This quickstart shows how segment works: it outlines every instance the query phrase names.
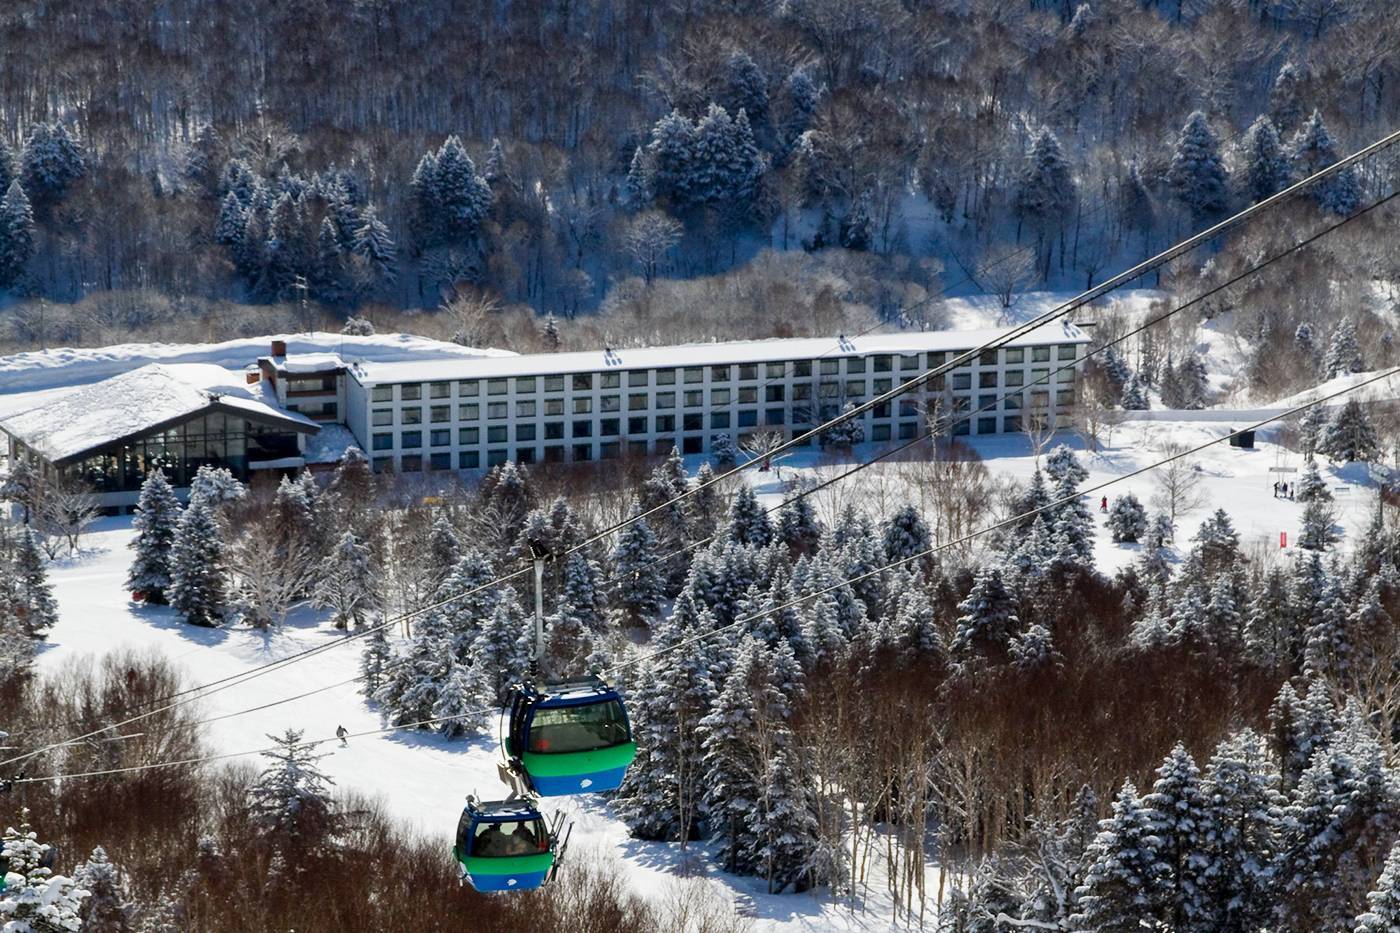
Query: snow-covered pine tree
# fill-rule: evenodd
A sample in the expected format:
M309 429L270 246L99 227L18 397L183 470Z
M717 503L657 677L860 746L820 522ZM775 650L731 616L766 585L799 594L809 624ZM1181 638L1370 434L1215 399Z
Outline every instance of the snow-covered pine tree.
M753 547L764 547L770 542L773 532L772 525L766 512L758 501L753 489L748 483L741 483L736 491L730 503L727 520L727 534L730 541Z
M365 638L365 644L362 650L359 670L361 682L360 692L369 697L374 697L383 684L393 662L393 655L387 636L387 627L382 624L383 620L378 618L370 632Z
M985 564L978 570L971 590L966 598L957 605L959 614L949 651L955 660L965 663L979 657L996 663L1005 659L1010 640L1020 626L1015 610L1015 599L1005 586L1000 569L992 564Z
M1205 799L1204 851L1209 861L1200 888L1205 911L1200 915L1201 929L1246 931L1266 928L1271 918L1275 859L1284 798L1279 790L1280 777L1259 736L1247 729L1221 740L1208 764L1201 790Z
M918 509L912 505L906 505L896 510L884 523L883 544L885 560L889 563L913 557L930 549L932 545L932 537L927 525Z
M786 544L793 555L797 556L814 553L822 535L822 526L807 496L791 498L783 503L776 513L776 537Z
M1205 797L1202 792L1197 765L1183 745L1178 743L1159 768L1152 792L1143 798L1143 804L1149 808L1152 830L1158 841L1156 853L1159 864L1164 868L1159 885L1159 915L1169 930L1194 930L1208 928L1208 903L1204 888L1210 864L1206 843L1211 830Z
M1034 136L1018 179L1015 204L1018 217L1032 226L1042 237L1065 223L1077 197L1077 190L1069 160L1064 155L1057 137L1051 129L1043 127Z
M595 639L601 636L605 628L606 604L597 565L577 550L565 559L562 589L556 612L550 619L546 648L554 673L558 674L581 667L592 650Z
M21 157L21 173L24 189L35 202L51 204L61 199L72 185L86 174L86 162L81 143L71 134L66 125L61 123L47 124L36 122L30 126Z
M452 135L445 140L436 154L436 166L433 175L434 199L444 237L450 241L468 241L475 236L480 225L489 214L494 196L486 179L482 177L457 136Z
M800 891L810 886L810 876L813 854L819 845L819 827L812 799L813 791L804 779L798 750L790 744L775 749L766 763L765 779L760 792L756 832L758 844L756 853L760 875L766 879L769 893L780 894L790 888Z
M1295 172L1298 178L1305 178L1337 162L1340 156L1319 111L1314 110L1312 116L1298 131L1291 143L1290 149ZM1307 191L1323 209L1343 217L1357 210L1361 199L1361 189L1354 166L1348 166L1313 184Z
M251 823L284 855L284 863L294 871L306 870L306 860L328 852L336 845L345 821L336 811L330 795L335 782L323 773L317 763L328 755L314 753L315 743L302 742L304 731L289 728L281 735L267 734L276 747L261 754L271 762L248 789L248 810Z
M164 606L171 579L171 552L181 512L179 501L160 470L153 470L143 483L132 524L136 534L128 546L135 552L126 583L128 590L141 594L145 602Z
M224 547L218 522L211 507L203 496L195 497L192 492L191 501L180 517L171 549L171 581L169 592L170 604L192 624L210 627L221 625L226 607L227 584Z
M1107 525L1111 533L1112 540L1117 543L1135 543L1144 538L1148 529L1148 521L1147 512L1135 495L1128 491L1115 499L1110 509Z
M1357 917L1352 928L1352 933L1397 933L1400 929L1400 841L1391 848L1381 874L1371 891L1367 895L1368 909Z
M1167 175L1167 180L1175 196L1197 220L1222 212L1228 205L1229 178L1220 153L1220 143L1202 111L1196 111L1190 115L1178 138Z
M78 889L88 892L78 913L82 930L86 933L129 933L133 928L137 908L131 901L129 878L110 859L102 846L96 846L88 859L75 868L73 880Z
M1150 409L1150 404L1147 389L1140 376L1137 372L1133 372L1128 378L1122 392L1121 401L1122 409L1130 411L1140 411Z
M757 818L763 791L764 755L776 750L766 712L782 699L769 695L774 688L769 675L766 649L758 639L746 635L739 645L725 683L698 727L702 743L707 805L720 843L718 855L728 871L753 875L759 866L760 830Z
M696 168L696 129L694 124L676 109L656 122L652 130L648 151L652 164L652 190L656 198L679 210L684 209L700 197Z
M1046 456L1045 471L1052 485L1068 481L1076 485L1083 483L1088 477L1088 471L1082 465L1073 451L1067 445L1059 444Z
M1335 530L1336 520L1336 510L1330 502L1315 498L1307 503L1304 508L1298 542L1298 547L1308 550L1324 551L1338 540Z
M50 846L39 842L29 823L29 809L21 808L20 828L8 827L5 832L0 857L5 866L4 890L0 892L0 920L6 933L63 933L83 929L80 915L81 905L87 893L68 877L54 874L44 863Z
M1284 132L1291 131L1302 119L1305 113L1301 97L1301 86L1303 79L1303 71L1292 61L1285 61L1280 67L1269 92L1268 111L1277 127Z
M1275 566L1266 571L1262 582L1250 601L1245 624L1245 649L1247 660L1266 669L1280 669L1288 663L1290 645L1294 640L1292 629L1293 610L1289 602L1288 584L1283 568Z
M419 723L432 717L432 712L440 698L454 660L451 648L451 630L443 612L434 610L419 618L410 637L400 653L395 654L385 667L381 685L373 697L383 704L383 717L397 726Z
M1321 405L1308 408L1300 418L1299 433L1301 448L1305 457L1312 457L1318 449L1322 442L1325 435L1329 417L1326 409Z
M642 147L638 146L634 151L624 185L623 198L624 207L633 212L644 210L652 203L652 174L650 164L646 154Z
M14 559L14 579L18 605L22 612L24 629L31 636L40 635L57 623L57 604L52 593L52 587L48 580L47 563L37 536L32 527L26 524L17 537Z
M738 449L730 435L725 433L715 435L711 445L711 458L714 464L721 467L731 467L737 462Z
M485 706L499 707L507 702L509 686L523 677L533 652L533 628L514 588L506 585L500 592L474 643L472 652L473 692Z
M1329 379L1362 371L1366 368L1359 348L1354 324L1348 318L1343 318L1333 330L1323 365L1324 376Z
M865 429L863 416L855 416L848 419L822 432L819 438L820 444L824 447L829 446L841 449L848 448L865 440ZM856 407L854 402L847 402L842 410L842 414L847 414L853 411Z
M440 720L434 728L450 740L479 730L488 723L492 711L482 703L477 695L471 669L465 665L451 660L448 673L437 700L432 709L432 718Z
M217 468L207 464L200 467L191 482L189 498L189 502L201 501L216 511L222 505L242 500L246 495L248 489L226 468Z
M369 549L352 530L345 530L323 565L322 575L316 585L315 600L318 605L331 609L335 627L343 630L351 627L358 629L363 625L366 617L376 607L378 599L378 578Z
M640 505L634 498L629 511L629 518L633 522L621 530L611 556L615 576L618 580L617 600L633 622L646 622L654 619L660 608L664 596L662 568L656 564L661 556L658 551L657 540L646 520L639 517L641 513Z
M456 567L439 588L438 597L451 600L441 608L448 624L451 649L460 662L467 663L471 656L472 646L480 629L495 605L495 592L487 586L495 577L495 571L490 561L476 548L468 546L464 551Z
M1333 495L1327 483L1321 476L1315 457L1309 456L1305 458L1303 469L1297 482L1294 496L1297 501L1307 503L1315 500L1332 501Z
M1280 142L1277 129L1268 115L1260 115L1247 130L1239 145L1239 170L1236 175L1242 197L1246 204L1256 203L1283 189L1290 182L1291 168L1288 158Z
M1099 832L1085 855L1089 866L1083 885L1077 890L1081 913L1074 918L1074 929L1094 930L1098 933L1134 933L1157 928L1158 912L1166 867L1161 856L1162 841L1157 837L1151 808L1141 800L1131 782L1125 782L1112 807L1112 815L1099 824Z
M351 251L359 262L362 270L362 285L372 290L391 283L397 275L397 250L388 228L378 217L373 206L366 206L362 213L359 226L353 231Z
M436 587L455 569L461 558L462 546L457 532L445 512L439 512L434 519L429 534L429 571Z
M1377 433L1361 403L1356 398L1349 398L1345 404L1331 417L1318 445L1318 451L1333 461L1350 462L1358 461L1369 462L1377 460L1380 455L1380 442Z
M34 252L35 223L30 203L18 180L13 180L0 201L0 287L11 287L20 281Z

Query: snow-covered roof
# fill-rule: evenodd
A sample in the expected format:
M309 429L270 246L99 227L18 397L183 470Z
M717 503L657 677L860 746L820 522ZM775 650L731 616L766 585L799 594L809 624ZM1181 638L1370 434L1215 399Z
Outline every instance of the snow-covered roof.
M348 448L360 446L351 431L342 424L322 424L320 433L307 438L305 443L304 456L307 464L316 464L339 463Z
M307 417L279 408L268 387L260 383L249 385L237 381L237 375L212 364L150 364L105 380L61 391L32 392L33 405L23 404L28 393L11 393L5 397L9 414L0 419L0 430L16 438L52 462L68 461L86 452L194 415L205 410L225 410L263 421L278 423L301 433L314 433L320 426Z
M338 370L345 366L344 358L337 353L327 352L313 352L311 353L289 354L284 357L272 357L268 358L274 367L281 372L292 374L307 373L323 373Z
M454 360L356 361L349 367L359 382L366 385L406 382L539 375L554 375L598 371L756 363L890 353L894 354L927 351L964 351L1005 336L1009 329L879 333L857 337L790 338L687 344L683 345L523 355ZM1066 322L1052 322L1009 340L1007 347L1068 343L1086 343L1090 340L1078 327Z

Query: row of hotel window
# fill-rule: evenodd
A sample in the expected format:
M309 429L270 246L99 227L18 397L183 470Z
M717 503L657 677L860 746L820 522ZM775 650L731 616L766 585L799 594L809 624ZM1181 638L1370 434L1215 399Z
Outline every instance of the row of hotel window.
M739 387L737 391L724 388L710 388L706 402L706 390L689 390L681 392L628 393L626 411L675 409L678 398L685 409L733 404L758 404L758 387ZM869 386L863 378L844 382L826 381L815 384L816 396L822 399L858 399L869 392L880 395L893 389L892 379L875 379ZM425 408L415 406L402 408L375 408L371 414L371 426L410 425L424 423ZM561 397L542 400L522 399L514 403L514 417L558 416L565 414L566 400ZM804 402L812 400L814 387L810 384L791 386L780 384L764 386L765 403ZM1026 384L1024 371L979 372L977 385L978 389L1015 388ZM481 420L482 404L477 402L464 402L457 405L456 421L471 422ZM447 423L453 421L452 405L430 405L426 411L428 423ZM501 401L485 403L486 418L490 420L502 420L510 417L510 402ZM592 396L571 397L569 407L573 414L590 414L595 410ZM623 395L607 395L597 399L599 412L621 412ZM955 371L951 384L952 391L972 390L972 373ZM942 391L946 386L942 375L930 380L929 391ZM1031 385L1049 375L1049 370L1031 370ZM1072 371L1057 373L1056 382L1070 382L1074 375Z
M677 433L676 415L630 415L624 432L622 419L618 417L575 419L568 423L569 437L576 439ZM812 426L814 414L824 421L836 416L841 408L835 405L793 407L789 422L788 409L781 407L763 409L763 424L769 427L803 429ZM551 421L543 424L519 423L514 425L514 442L565 439L566 421ZM709 430L758 427L759 409L743 409L732 415L729 411L708 413ZM999 407L1009 411L1022 409L1024 401L1018 394L999 399L995 396L983 396L976 399L978 411L990 411ZM424 447L425 433L421 429L398 432L398 450L415 450ZM482 428L472 426L456 428L456 446L476 446L482 442ZM429 447L453 447L454 431L450 427L426 431ZM706 430L706 412L694 412L681 415L680 428L686 432ZM485 427L485 440L489 445L511 441L511 426L503 424ZM395 433L377 432L371 435L372 451L395 450ZM902 399L899 404L899 418L917 418L921 412L918 399ZM1074 392L1070 389L1056 392L1055 405L1061 408L1074 404ZM1049 392L1033 392L1030 408L1043 409L1050 405ZM972 399L966 395L953 398L953 413L970 411ZM890 403L884 403L871 409L873 419L890 419L892 415ZM980 422L994 425L978 433L995 433L994 418L983 418ZM1005 430L1020 430L1019 426Z
M566 383L573 392L620 388L625 378L627 387L638 387L705 383L707 373L711 384L731 381L736 367L738 381L757 380L760 363L687 367L676 369L641 369L622 372L589 372L564 375L506 377L482 380L462 380L455 383L457 397L476 397L484 393L489 396L527 393L564 391ZM890 353L836 359L802 360L761 364L766 379L800 378L821 375L891 373L895 371L895 356ZM374 402L407 401L453 397L453 381L377 385L371 390ZM1053 347L1043 346L983 351L978 360L979 366L992 367L1025 363L1028 349L1031 363L1050 362ZM939 366L966 351L934 351L927 354L927 365L920 364L922 354L898 355L899 371L908 374L906 380L924 369ZM1077 358L1078 344L1058 346L1054 357L1060 361L1073 361Z
M484 466L491 467L512 459L521 464L531 464L540 459L547 463L614 459L622 456L624 451L630 456L667 455L677 443L674 437L652 442L644 440L606 441L597 444L585 443L547 445L540 449L529 447L489 449L485 454ZM392 469L407 472L454 469L454 455L449 450L427 454L405 453L398 456L396 465L393 456L375 456L372 462L376 472ZM1022 423L1019 414L1002 417L979 417L976 425L978 434L994 434L1000 430L1008 433L1021 431ZM699 454L713 447L716 437L684 436L678 444L683 454ZM475 449L456 452L456 469L477 469L483 466L482 454ZM877 424L871 429L870 440L874 442L891 441L896 427L887 424ZM907 441L918 436L919 422L901 422L897 425L898 439ZM951 432L958 437L972 434L970 422L962 421ZM748 435L739 435L741 443Z

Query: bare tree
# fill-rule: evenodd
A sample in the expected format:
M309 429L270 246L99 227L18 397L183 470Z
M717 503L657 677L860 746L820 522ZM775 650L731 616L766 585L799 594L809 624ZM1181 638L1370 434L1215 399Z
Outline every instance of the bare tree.
M786 453L775 455L774 451L781 447L786 439L783 433L779 431L763 431L751 434L744 438L740 445L741 449L753 459L761 461L760 471L767 471L779 461L786 458Z
M985 260L977 266L975 279L981 286L996 296L1002 311L1001 318L1004 323L1009 317L1009 313L1019 296L1034 280L1036 272L1036 258L1033 250L1019 249L995 259Z
M1178 516L1202 507L1210 501L1200 484L1199 472L1192 458L1180 456L1189 448L1178 442L1167 441L1158 448L1159 459L1175 458L1155 470L1157 485L1151 500L1154 507L1166 512L1174 525Z
M464 346L475 347L489 343L493 320L502 310L499 301L489 293L473 289L454 294L440 306L440 312L448 316L453 326L452 341Z
M40 534L41 544L51 559L55 557L60 544L65 546L70 555L76 553L82 535L100 516L99 502L86 485L69 478L61 478L56 482L44 485L42 497L37 502L38 510L35 525Z
M640 213L630 221L624 236L624 247L640 268L647 283L651 283L655 278L659 264L666 254L679 242L682 230L681 224L661 211L651 210Z
M281 626L291 608L306 601L316 578L317 561L309 543L301 535L283 535L277 539L269 511L268 519L245 525L229 551L235 592L249 624L257 628L275 628ZM275 539L280 541L280 546L272 546Z
M1040 467L1040 459L1045 449L1054 438L1056 427L1056 416L1050 408L1047 400L1023 411L1021 422L1023 432L1027 439L1032 451L1036 468Z

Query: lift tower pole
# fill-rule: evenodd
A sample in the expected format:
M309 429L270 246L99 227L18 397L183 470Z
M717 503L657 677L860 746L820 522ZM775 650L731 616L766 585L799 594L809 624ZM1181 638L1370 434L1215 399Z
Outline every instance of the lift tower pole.
M531 665L533 676L542 676L541 667L544 654L545 631L544 626L543 580L545 563L548 553L539 545L531 543L530 547L534 574L534 649Z

